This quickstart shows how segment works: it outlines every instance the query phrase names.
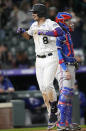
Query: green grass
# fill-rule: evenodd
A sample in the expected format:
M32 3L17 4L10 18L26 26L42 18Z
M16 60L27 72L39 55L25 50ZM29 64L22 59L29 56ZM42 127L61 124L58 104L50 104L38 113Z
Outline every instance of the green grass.
M80 127L85 128L86 128L86 125L83 125Z
M0 131L37 131L46 130L48 128L46 127L36 127L34 128L19 128L7 129L6 129L1 130L0 128Z
M41 130L45 131L43 130L47 131L47 127L36 127L34 128L19 128L7 129L0 129L0 131L43 131ZM86 128L86 125L82 125L81 128ZM54 129L56 129L55 127Z

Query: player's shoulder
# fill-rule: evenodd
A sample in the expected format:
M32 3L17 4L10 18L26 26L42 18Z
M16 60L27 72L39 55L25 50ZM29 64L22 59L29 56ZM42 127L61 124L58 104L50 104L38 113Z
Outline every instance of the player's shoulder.
M59 26L58 25L56 22L51 20L52 19L48 19L45 21L51 25Z
M54 21L52 21L52 20L48 18L47 20L46 18L46 21L51 23L55 23L58 24Z
M38 26L37 25L37 21L34 21L31 25L30 27Z

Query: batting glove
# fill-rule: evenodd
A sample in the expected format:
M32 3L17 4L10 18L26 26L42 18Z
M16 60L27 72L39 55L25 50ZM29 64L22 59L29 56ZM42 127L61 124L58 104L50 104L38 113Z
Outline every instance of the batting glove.
M25 29L19 27L17 30L17 33L20 34L24 33L25 31Z

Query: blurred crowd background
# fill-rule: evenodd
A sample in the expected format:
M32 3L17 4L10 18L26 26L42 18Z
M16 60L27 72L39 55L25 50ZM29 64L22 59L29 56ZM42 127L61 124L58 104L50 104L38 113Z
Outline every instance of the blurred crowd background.
M17 34L16 31L18 27L21 27L27 30L29 28L33 21L31 13L29 13L29 10L32 8L33 4L40 3L41 3L45 4L48 10L48 18L55 20L55 18L56 14L60 11L64 11L68 9L72 15L73 16L72 20L75 24L75 28L74 32L71 33L73 39L75 55L76 58L80 64L81 65L85 65L86 63L85 55L86 49L86 6L86 0L0 0L0 69L4 69L23 68L33 68L35 64L35 57L34 44L33 39L29 41L26 40Z

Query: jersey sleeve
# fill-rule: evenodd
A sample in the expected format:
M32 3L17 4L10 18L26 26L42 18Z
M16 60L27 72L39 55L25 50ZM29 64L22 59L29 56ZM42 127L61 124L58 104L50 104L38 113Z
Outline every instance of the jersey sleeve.
M25 31L31 36L33 36L33 23L30 28L29 27L28 31Z
M64 35L63 34L63 30L62 29L56 22L52 21L48 21L49 23L48 22L49 26L49 29L45 31L38 31L38 35L44 35L56 37Z
M58 25L60 24L55 23L57 22L51 21L50 22L49 26L50 24L50 30L53 30L59 27L60 28L62 28Z
M57 38L60 42L61 43L65 42L66 40L65 34L64 34L61 36L57 37Z
M58 48L57 53L58 53L59 63L63 70L66 71L67 69L67 67L65 63L61 52L61 48Z

